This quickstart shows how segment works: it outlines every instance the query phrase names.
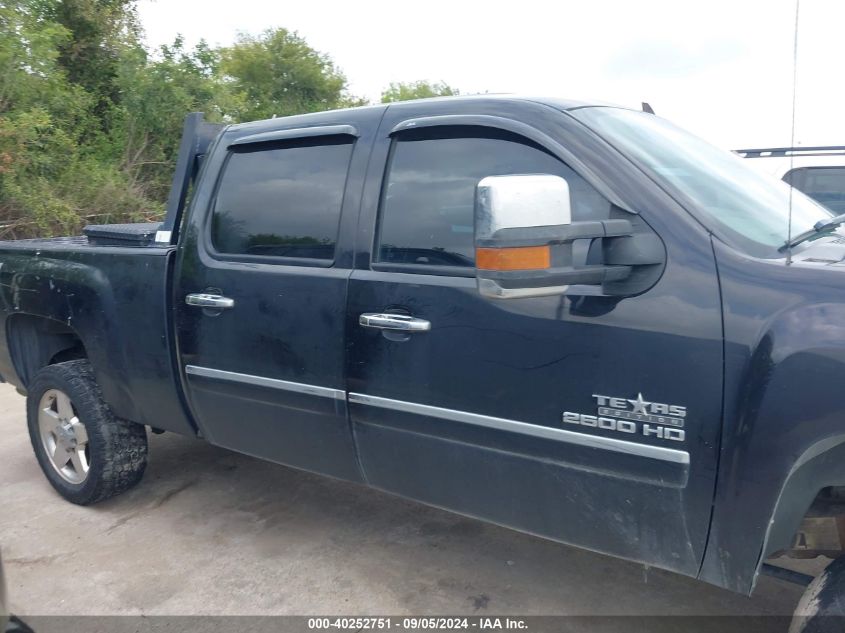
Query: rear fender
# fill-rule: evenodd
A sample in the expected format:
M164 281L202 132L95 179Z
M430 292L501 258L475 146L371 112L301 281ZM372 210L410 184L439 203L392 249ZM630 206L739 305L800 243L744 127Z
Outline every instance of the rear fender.
M5 330L8 337L13 328L15 315L32 315L61 323L77 334L85 349L105 398L118 416L132 420L141 419L133 396L125 386L129 384L125 351L121 342L129 334L122 331L122 324L116 317L115 297L111 282L101 270L88 264L26 253L19 255L5 253L0 271L0 305L6 316ZM17 367L13 367L16 379L3 374L18 386L25 389L28 376Z

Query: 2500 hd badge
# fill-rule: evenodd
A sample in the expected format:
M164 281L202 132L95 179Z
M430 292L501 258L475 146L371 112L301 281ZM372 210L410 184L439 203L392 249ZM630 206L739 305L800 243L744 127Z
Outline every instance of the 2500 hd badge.
M646 401L640 392L636 399L630 399L593 394L597 402L597 415L593 415L570 412L563 412L563 422L629 434L641 433L644 437L678 441L684 441L685 435L683 428L687 412L685 406Z

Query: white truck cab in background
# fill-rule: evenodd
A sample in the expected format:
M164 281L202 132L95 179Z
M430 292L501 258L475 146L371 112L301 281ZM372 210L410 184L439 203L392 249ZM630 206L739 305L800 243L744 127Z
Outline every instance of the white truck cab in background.
M818 146L814 147L788 147L734 150L741 157L749 159L755 167L785 181L838 214L845 214L845 146Z

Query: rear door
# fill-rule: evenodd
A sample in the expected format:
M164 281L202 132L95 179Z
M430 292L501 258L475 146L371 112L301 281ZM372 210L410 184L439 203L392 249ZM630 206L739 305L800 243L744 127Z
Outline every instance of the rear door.
M351 241L369 145L382 109L376 108L351 113L337 113L280 120L274 130L266 124L236 128L224 136L207 169L207 180L201 183L180 248L175 295L178 346L190 408L204 436L214 444L272 460L349 479L359 476L346 414L344 362L344 317L351 260Z
M709 522L720 420L722 351L719 293L710 242L703 231L676 247L677 233L690 228L660 192L645 195L630 167L563 114L535 104L515 106L501 101L484 104L483 116L461 102L391 106L382 122L370 167L360 225L358 261L350 282L348 320L350 414L366 480L373 485L439 506L570 543L694 575L701 561ZM546 173L565 177L571 189L573 220L626 217L645 230L656 231L667 246L667 263L662 278L649 291L630 297L603 297L596 289L574 287L564 296L500 300L480 297L474 279L473 196L476 183L487 175ZM616 191L630 190L637 216L619 209L565 161L554 144L544 145L544 137L600 161ZM390 330L392 321L411 322L415 331Z

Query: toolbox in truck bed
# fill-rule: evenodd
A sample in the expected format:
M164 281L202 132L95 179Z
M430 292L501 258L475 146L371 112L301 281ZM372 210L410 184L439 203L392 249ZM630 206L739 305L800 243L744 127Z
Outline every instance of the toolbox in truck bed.
M138 223L91 225L86 226L83 231L90 243L104 245L133 246L146 246L154 243L156 234L161 225L160 221L150 223Z

